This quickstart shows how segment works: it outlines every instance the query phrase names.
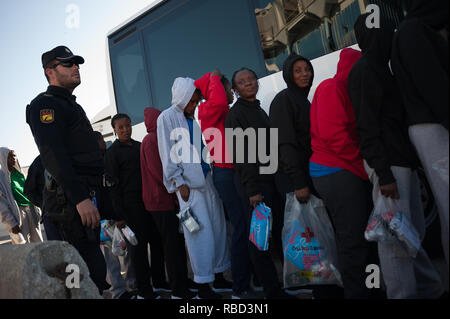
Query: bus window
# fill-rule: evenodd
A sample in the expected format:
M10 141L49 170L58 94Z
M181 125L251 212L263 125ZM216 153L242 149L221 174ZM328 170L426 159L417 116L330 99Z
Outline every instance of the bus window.
M144 58L142 52L142 47L137 34L133 34L117 44L111 52L111 59L116 101L117 105L120 106L119 112L128 114L132 121L133 125L144 121L144 115L141 111L146 107L151 106L151 98L149 89L147 73L145 69Z
M394 21L398 24L402 16L401 0L371 0L367 1L349 0L344 1L330 0L255 0L257 7L255 11L267 72L277 72L282 70L283 63L292 51L311 60L352 45L356 43L353 28L357 18L361 13L366 11L365 7L361 8L362 5L375 4L379 6L382 15Z

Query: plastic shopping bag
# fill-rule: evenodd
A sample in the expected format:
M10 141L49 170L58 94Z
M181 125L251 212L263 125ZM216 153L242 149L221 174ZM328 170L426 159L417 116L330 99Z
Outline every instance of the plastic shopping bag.
M396 241L400 242L403 248L407 251L410 256L415 258L421 246L421 242L419 234L407 216L401 212L397 201L380 195L376 203L373 211L369 220L368 225L365 231L365 236L366 240L379 242L386 241L392 242Z
M11 232L9 234L12 242L15 246L16 245L26 244L26 241L23 235L19 232L18 234L15 234Z
M180 224L185 226L187 230L191 233L195 233L199 231L201 228L200 224L199 224L198 220L192 211L190 207L187 207L181 211L180 212L177 216L180 220Z
M112 253L116 256L126 256L127 254L127 249L126 242L121 231L118 227L115 227L114 232L112 243Z
M114 234L114 227L115 229L114 221L108 220L102 220L101 222L100 241L101 245L103 245L107 246L111 248L112 246L112 241Z
M267 251L269 247L269 243L271 220L271 209L264 204L260 202L253 211L252 214L250 230L249 239L260 251Z
M434 171L434 175L436 175L440 177L448 186L449 182L449 157L447 156L437 161L432 164L432 168Z
M138 242L137 238L134 232L127 226L126 226L122 229L121 230L123 234L127 240L131 245L135 246L139 243Z
M312 195L308 203L302 204L297 200L294 193L288 193L286 201L284 226L282 232L283 248L285 260L283 270L284 285L286 288L307 285L330 284L336 284L343 287L341 276L337 268L337 251L334 232L323 202Z

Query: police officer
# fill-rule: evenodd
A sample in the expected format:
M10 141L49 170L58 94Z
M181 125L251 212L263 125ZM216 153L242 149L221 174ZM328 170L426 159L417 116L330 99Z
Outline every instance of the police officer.
M26 108L26 117L39 150L42 162L46 170L46 184L43 195L43 208L58 226L61 237L76 248L88 266L92 279L101 292L109 287L106 281L106 265L99 246L99 225L101 217L103 193L104 189L102 185L104 169L103 158L91 125L82 107L76 103L76 98L72 93L77 86L81 83L79 69L79 65L84 63L84 58L74 55L71 50L64 46L59 46L42 55L42 63L49 85L47 91L38 95Z

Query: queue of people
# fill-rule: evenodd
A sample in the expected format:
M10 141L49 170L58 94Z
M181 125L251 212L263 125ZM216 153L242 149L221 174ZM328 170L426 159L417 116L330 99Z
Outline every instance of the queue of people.
M80 84L79 65L85 61L65 47L59 47L43 55L43 66L50 84L49 89L27 107L27 117L41 155L35 162L41 165L40 173L29 174L37 191L24 192L25 179L13 152L5 148L0 149L0 211L2 220L13 234L21 233L27 242L42 241L39 227L41 210L48 238L67 240L77 248L87 264L99 291L108 290L98 240L100 219L113 219L119 229L128 225L136 233L138 246L129 245L128 269L135 278L136 295L130 294L121 280L120 263L103 249L110 284L122 286L114 297L156 299L160 291L170 292L173 299L220 299L218 292L230 291L235 299L256 299L251 282L253 276L262 284L264 297L270 299L295 299L279 280L274 260L284 261L282 235L286 195L291 192L302 205L313 195L323 200L335 232L339 271L342 275L343 289L332 286L312 286L314 298L370 298L372 294L366 283L368 264L380 264L388 299L439 298L447 290L422 246L414 259L396 242L369 243L363 236L375 203L382 197L396 201L404 215L409 218L423 240L425 233L424 211L416 168L423 166L436 199L441 223L444 254L448 262L448 1L414 1L411 11L396 32L388 20L381 19L380 28L370 29L367 25L368 13L359 17L355 25L355 35L361 51L348 48L341 51L336 76L319 84L311 104L308 98L314 79L314 69L310 60L292 53L284 63L283 76L288 87L273 98L268 115L257 98L259 87L257 73L245 67L235 71L230 82L218 69L196 80L182 77L175 79L172 88L172 104L162 112L152 106L144 110L147 135L141 143L132 139L131 118L126 114L116 114L111 123L117 139L109 149L101 151L102 139L96 136L71 92ZM270 207L273 220L270 250L262 251L248 240L252 212L261 202ZM416 59L410 51L412 29L419 36L428 52L435 52L429 66L417 68ZM267 168L267 161L259 155L274 152L271 135L277 133L276 152L279 165L274 172ZM228 136L227 131L255 132L254 140L246 135L241 149L235 135ZM67 206L79 213L70 216L70 223L58 217L67 213ZM232 282L225 280L224 272L231 268ZM188 278L187 257L193 272L193 280ZM230 243L227 234L227 219L231 226ZM65 195L63 203L58 196L60 187ZM62 132L68 135L69 142L64 142ZM238 99L230 109L235 94ZM198 122L194 115L198 107Z

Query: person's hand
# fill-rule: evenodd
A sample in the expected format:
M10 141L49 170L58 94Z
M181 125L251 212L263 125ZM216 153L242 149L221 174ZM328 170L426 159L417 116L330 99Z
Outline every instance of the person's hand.
M21 230L19 226L19 225L16 226L11 229L11 232L14 234L19 234Z
M120 229L122 229L126 227L127 225L126 221L122 220L123 221L116 221L115 226L119 228Z
M382 195L388 198L396 199L396 200L400 199L396 182L393 182L395 183L380 186L380 190Z
M220 70L216 69L212 72L211 77L213 76L217 76L221 77L222 76L222 72L221 74Z
M185 202L188 202L190 195L190 190L188 186L187 185L183 185L178 188L178 189L182 198Z
M260 203L263 201L263 196L260 194L256 194L258 195L251 196L249 199L250 203L254 208Z
M85 200L76 205L77 210L81 218L83 226L88 227L92 227L90 228L94 229L99 226L100 222L100 215L97 208L94 204L90 199L85 199Z
M309 187L307 187L297 190L295 190L295 195L297 199L300 203L306 203L309 201L310 197L310 191Z

